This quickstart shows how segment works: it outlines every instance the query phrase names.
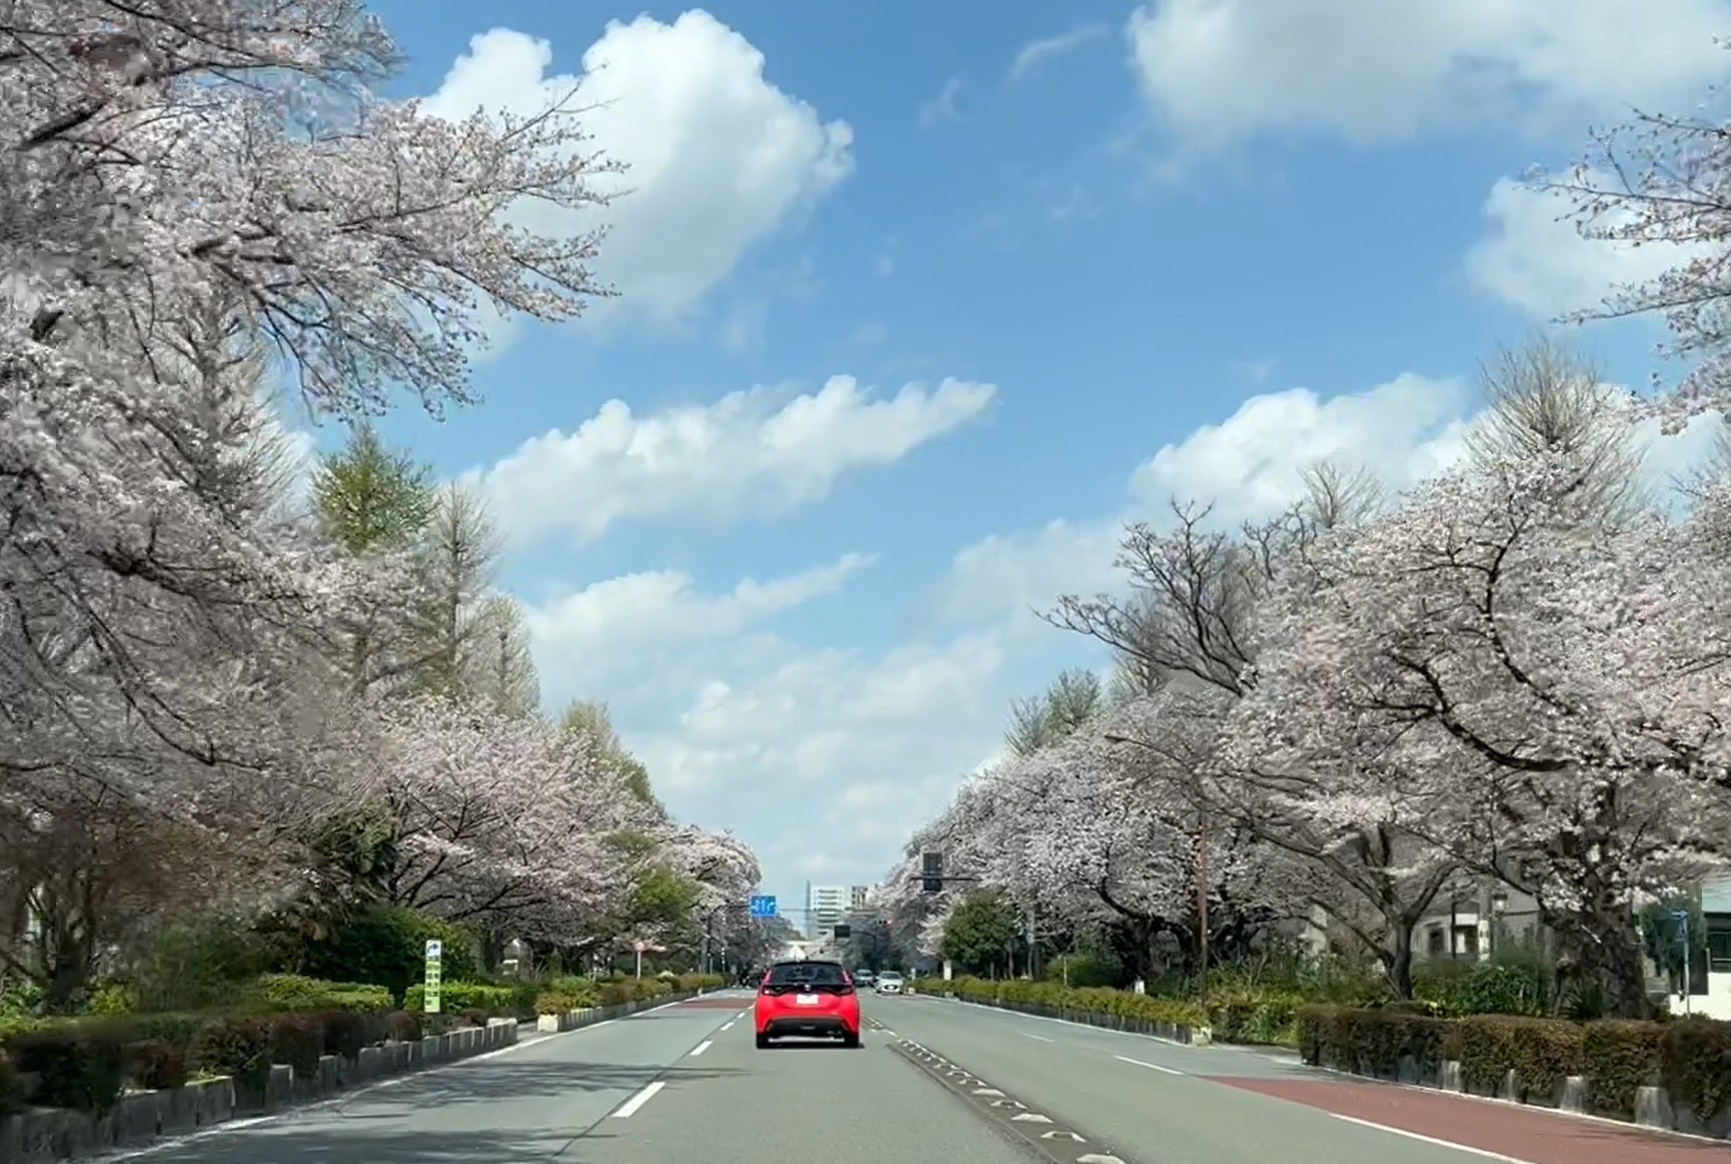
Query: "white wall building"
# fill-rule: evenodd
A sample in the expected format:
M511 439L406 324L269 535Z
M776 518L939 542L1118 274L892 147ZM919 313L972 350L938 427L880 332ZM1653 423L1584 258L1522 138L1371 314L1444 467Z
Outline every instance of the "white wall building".
M844 919L850 906L851 898L850 888L846 886L814 886L808 890L806 921L806 934L813 937L829 929Z
M1684 993L1669 997L1669 1008L1672 1014L1690 1013L1703 1015L1720 1020L1731 1020L1731 875L1721 875L1707 879L1700 888L1700 917L1704 932L1704 942L1698 939L1690 942L1690 971ZM1706 948L1704 958L1699 950L1703 944Z

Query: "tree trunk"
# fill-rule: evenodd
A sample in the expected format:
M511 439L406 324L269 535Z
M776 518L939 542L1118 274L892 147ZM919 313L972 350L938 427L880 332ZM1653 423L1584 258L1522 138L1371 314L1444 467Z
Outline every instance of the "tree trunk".
M1404 917L1389 919L1390 933L1390 948L1385 953L1384 959L1391 992L1397 1000L1409 1000L1412 996L1412 979L1413 957L1412 939L1414 926L1412 921Z

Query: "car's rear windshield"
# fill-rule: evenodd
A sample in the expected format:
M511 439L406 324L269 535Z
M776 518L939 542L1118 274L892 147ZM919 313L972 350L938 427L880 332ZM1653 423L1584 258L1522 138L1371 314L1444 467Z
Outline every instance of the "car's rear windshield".
M769 970L768 985L793 985L807 983L818 985L841 985L847 982L842 967L835 963L806 962L776 965Z

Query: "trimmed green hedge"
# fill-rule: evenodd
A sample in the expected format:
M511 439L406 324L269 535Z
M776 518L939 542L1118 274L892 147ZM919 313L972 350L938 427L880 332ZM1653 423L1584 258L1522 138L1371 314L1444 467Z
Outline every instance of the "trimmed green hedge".
M986 980L964 977L947 981L919 980L911 985L922 992L951 993L966 1001L1058 1012L1066 1012L1176 1025L1193 1028L1210 1026L1209 1015L1195 1003L1101 987L1067 987L1056 983L1021 980Z
M245 1091L261 1091L273 1064L291 1064L301 1076L315 1073L320 1056L330 1054L354 1060L365 1045L421 1037L420 1016L391 1010L389 994L383 987L318 980L292 975L268 975L237 991L233 1005L220 1011L155 1014L108 1013L56 1019L10 1019L0 1031L0 1108L9 1103L100 1112L109 1109L126 1087L156 1090L177 1087L198 1076L228 1075Z
M1643 1086L1662 1086L1675 1104L1706 1125L1731 1106L1731 1023L1689 1016L1664 1022L1605 1020L1582 1023L1569 1020L1486 1014L1447 1019L1417 1003L1364 1009L1312 1004L1299 1009L1297 1019L1301 1054L1307 1063L1388 1078L1405 1069L1433 1079L1445 1060L1459 1062L1463 1084L1474 1091L1492 1092L1514 1071L1520 1102L1554 1103L1567 1076L1585 1077L1591 1112L1625 1120L1633 1119L1637 1089Z

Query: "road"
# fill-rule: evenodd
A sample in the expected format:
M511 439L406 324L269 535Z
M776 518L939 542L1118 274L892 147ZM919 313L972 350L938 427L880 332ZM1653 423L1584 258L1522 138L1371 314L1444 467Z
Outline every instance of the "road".
M1275 1055L1237 1048L1187 1048L1135 1036L926 998L868 998L865 1047L852 1051L829 1045L754 1047L746 992L728 992L559 1035L543 1036L487 1056L394 1080L322 1105L126 1154L151 1164L484 1164L545 1159L564 1164L658 1164L678 1160L747 1164L807 1159L828 1164L883 1164L932 1159L951 1164L1006 1164L1037 1159L1025 1141L1043 1144L1056 1164L1267 1164L1467 1164L1488 1158L1535 1164L1731 1164L1731 1149L1482 1102L1325 1076Z

